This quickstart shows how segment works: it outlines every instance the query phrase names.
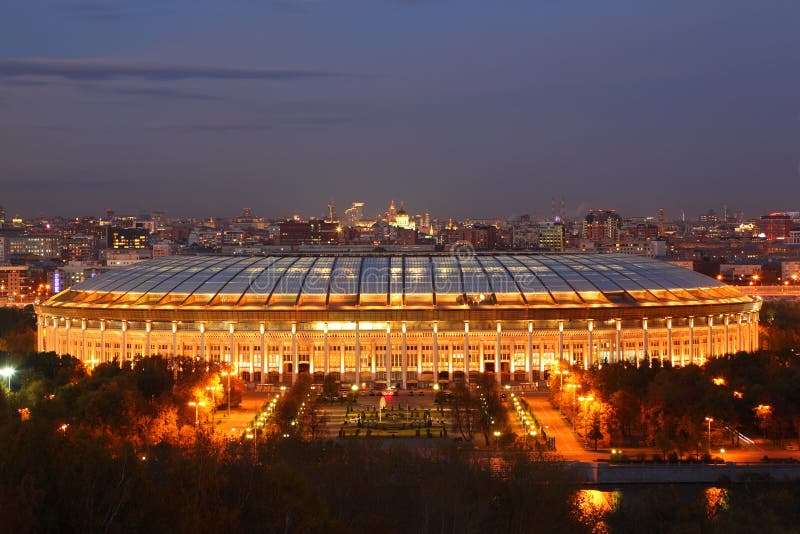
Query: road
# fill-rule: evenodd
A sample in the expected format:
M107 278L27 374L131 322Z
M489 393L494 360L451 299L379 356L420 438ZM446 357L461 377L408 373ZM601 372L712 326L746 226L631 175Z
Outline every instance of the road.
M561 415L550 403L547 392L537 393L533 392L523 395L533 413L540 423L549 437L555 437L556 451L567 460L589 462L594 461L604 454L585 450L566 421Z
M257 391L248 391L243 394L242 402L238 407L232 408L230 417L227 416L227 411L223 409L217 411L215 419L216 423L215 428L215 432L229 435L231 437L238 437L241 433L251 422L260 408L271 395L265 392Z

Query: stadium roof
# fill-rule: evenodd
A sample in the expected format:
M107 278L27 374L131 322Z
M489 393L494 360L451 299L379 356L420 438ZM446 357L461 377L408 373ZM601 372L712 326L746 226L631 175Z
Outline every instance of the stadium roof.
M750 303L753 299L712 278L663 261L627 255L567 254L542 255L526 254L480 254L470 255L432 254L416 255L374 254L368 255L342 254L338 255L280 255L263 257L219 256L176 256L136 263L90 279L52 297L44 305L50 307L160 309L291 309L302 308L321 309L405 307L442 309L472 307L626 307L721 303Z

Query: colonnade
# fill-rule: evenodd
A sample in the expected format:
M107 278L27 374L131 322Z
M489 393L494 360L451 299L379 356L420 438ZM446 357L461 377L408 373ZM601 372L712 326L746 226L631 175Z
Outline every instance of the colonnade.
M229 362L242 377L252 382L294 383L299 373L312 373L316 378L334 373L343 383L426 387L436 383L462 379L468 381L478 373L492 372L500 383L532 381L563 365L581 365L585 368L624 360L639 365L651 358L677 365L702 364L708 358L741 351L758 350L758 311L704 316L598 320L497 321L344 323L334 322L172 322L116 320L39 315L38 326L38 349L76 356L89 366L111 361L130 361L142 356L190 357L208 361Z

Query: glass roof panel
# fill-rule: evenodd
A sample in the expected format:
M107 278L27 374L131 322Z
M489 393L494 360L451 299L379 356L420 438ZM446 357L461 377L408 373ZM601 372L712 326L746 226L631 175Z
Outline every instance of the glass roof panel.
M361 263L363 258L357 257L342 257L337 259L332 271L330 285L330 294L356 294L358 290Z
M315 262L316 258L312 257L300 257L297 261L288 268L283 276L280 278L273 291L273 295L280 295L295 296L299 293L306 275Z
M258 258L238 273L234 275L224 287L220 291L221 294L230 295L240 295L245 292L264 270L277 261L278 257L268 257L266 258Z
M266 297L273 291L278 282L288 269L297 261L298 257L277 257L276 261L270 263L257 274L244 295L253 296L258 295Z
M388 293L389 275L389 257L365 257L362 263L361 273L360 294L381 294L385 295Z
M465 292L469 294L487 294L492 293L491 287L488 279L480 263L473 257L459 258Z
M324 295L327 294L331 274L335 260L333 257L320 257L309 271L303 282L302 294Z
M453 256L432 256L434 283L434 288L437 295L454 294L462 294L463 290L460 271L458 261Z
M498 256L497 259L506 267L514 281L519 287L522 292L526 294L541 293L548 294L547 288L542 283L529 268L514 257L508 256Z
M510 273L497 259L497 257L487 256L477 256L477 260L482 266L485 272L488 277L489 283L493 292L499 294L505 294L514 293L519 294L519 290Z
M429 257L421 257L414 256L406 258L405 269L405 294L432 294L433 290L431 270L431 263Z
M390 278L390 292L393 294L403 294L403 257L391 257Z

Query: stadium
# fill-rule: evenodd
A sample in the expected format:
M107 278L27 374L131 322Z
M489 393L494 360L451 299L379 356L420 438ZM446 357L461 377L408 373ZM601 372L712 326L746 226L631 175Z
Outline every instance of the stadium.
M39 350L74 355L91 367L102 362L132 360L142 356L188 357L229 363L243 379L258 383L292 383L300 373L310 373L318 383L331 373L343 384L377 387L419 388L476 378L477 373L492 373L502 384L533 381L558 368L570 365L592 366L617 361L641 362L655 359L675 365L702 364L707 357L757 349L760 301L702 274L658 260L624 255L554 254L339 254L258 256L176 256L142 262L108 272L67 289L37 306Z

